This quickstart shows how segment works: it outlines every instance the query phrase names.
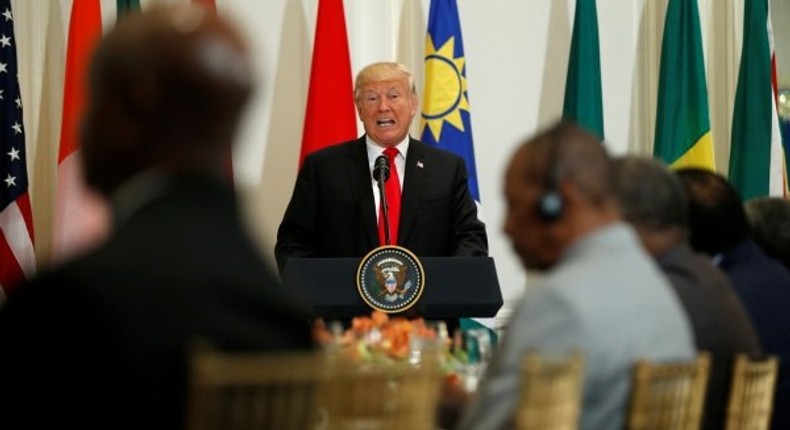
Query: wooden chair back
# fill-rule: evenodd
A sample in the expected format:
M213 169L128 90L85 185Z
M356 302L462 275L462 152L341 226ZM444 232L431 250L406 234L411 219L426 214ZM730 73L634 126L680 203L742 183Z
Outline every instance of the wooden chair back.
M520 398L515 419L517 430L574 430L578 428L581 411L584 361L582 354L578 352L571 353L566 357L558 359L552 359L543 356L537 352L531 351L526 353L522 362L520 393Z
M329 430L432 430L436 428L440 390L443 379L438 363L427 360L415 366L406 361L385 360L370 362L351 361L339 353L330 354L325 352L281 353L253 352L223 352L203 347L195 350L191 359L190 389L187 407L187 430L248 430L257 429L298 430L314 429Z
M359 363L335 356L328 365L329 383L324 385L319 396L322 410L326 411L328 430L398 430L402 429L417 430L436 430L438 419L439 399L443 378L437 362L423 362L419 367L406 362L381 362Z
M320 418L317 406L317 393L324 376L322 369L324 357L316 352L284 353L254 352L222 352L203 348L195 351L191 357L190 382L186 417L188 430L239 430L262 429L302 430L315 428Z
M768 430L772 411L778 369L778 356L769 356L758 359L750 357L744 354L737 354L734 362L729 401L726 414L725 430Z
M695 360L687 362L653 362L646 360L639 360L635 367L632 381L631 402L626 425L629 430L696 430L700 428L708 377L710 370L710 355L706 352L700 352Z

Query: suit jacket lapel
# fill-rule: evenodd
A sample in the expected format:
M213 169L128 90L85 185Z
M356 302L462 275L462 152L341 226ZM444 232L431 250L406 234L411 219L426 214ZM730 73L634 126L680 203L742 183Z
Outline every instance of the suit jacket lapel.
M405 173L401 201L401 211L399 224L398 245L404 245L414 224L421 198L423 193L425 182L429 167L427 156L422 143L414 139L410 138L409 148L406 160Z
M379 245L378 232L375 208L375 203L372 191L370 169L367 154L367 150L365 142L365 137L364 135L350 146L348 153L349 157L348 161L349 165L347 171L350 172L351 191L358 202L358 209L360 218L362 222L363 233L371 249Z

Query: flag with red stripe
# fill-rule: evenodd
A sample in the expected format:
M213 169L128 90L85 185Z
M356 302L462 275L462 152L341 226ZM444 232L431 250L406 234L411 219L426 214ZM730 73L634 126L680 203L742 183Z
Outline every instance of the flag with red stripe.
M74 0L71 12L67 47L61 132L58 159L58 172L54 228L53 255L54 261L62 261L84 250L94 244L107 233L109 216L106 203L84 184L82 172L82 163L79 148L79 130L85 104L88 65L93 51L101 35L102 24L99 0Z
M768 0L745 0L744 5L744 25L741 58L732 124L732 130L728 179L738 190L743 200L768 196L781 196L784 192L784 159L777 112L773 56L773 48L771 22Z
M17 54L11 5L9 0L0 0L0 139L0 227L0 300L4 297L15 285L33 275L36 262L34 251L34 232L28 188L25 136L24 132L22 103L17 75Z

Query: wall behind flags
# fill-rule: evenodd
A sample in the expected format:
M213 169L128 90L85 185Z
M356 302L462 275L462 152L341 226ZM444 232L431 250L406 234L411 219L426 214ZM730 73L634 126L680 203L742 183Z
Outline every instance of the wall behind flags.
M517 298L528 283L501 230L505 209L501 191L503 171L516 143L557 119L561 113L575 0L457 0L465 48L473 134L484 220L488 226L491 254L495 259L507 303ZM318 0L216 0L218 12L229 14L241 25L252 45L260 85L248 112L234 152L234 171L250 223L267 255L271 257L276 229L291 193L296 173L309 77L313 34ZM12 0L17 35L20 81L25 111L29 167L39 261L47 261L50 252L53 194L62 101L66 37L72 0ZM598 0L598 15L606 145L614 153L652 153L661 38L667 0ZM416 72L418 85L422 85L422 61L429 0L344 0L353 73L373 61L396 60L404 62ZM698 0L706 60L711 126L719 171L727 172L729 138L742 35L743 0ZM790 21L790 7L786 0L772 1L780 87L790 87ZM101 0L105 30L115 23L115 0ZM144 9L157 0L141 0Z

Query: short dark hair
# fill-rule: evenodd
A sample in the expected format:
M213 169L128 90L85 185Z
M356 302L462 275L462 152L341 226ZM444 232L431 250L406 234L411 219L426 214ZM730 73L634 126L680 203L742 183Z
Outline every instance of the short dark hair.
M624 219L638 227L654 231L660 231L672 228L679 228L685 233L688 229L688 199L682 185L677 176L673 174L663 162L645 157L630 155L617 158L614 163L614 171L617 179L616 184L618 199Z
M708 169L687 167L676 170L689 198L689 213L690 241L693 248L712 256L731 249L749 237L749 226L742 201L737 191L730 182L722 176Z

